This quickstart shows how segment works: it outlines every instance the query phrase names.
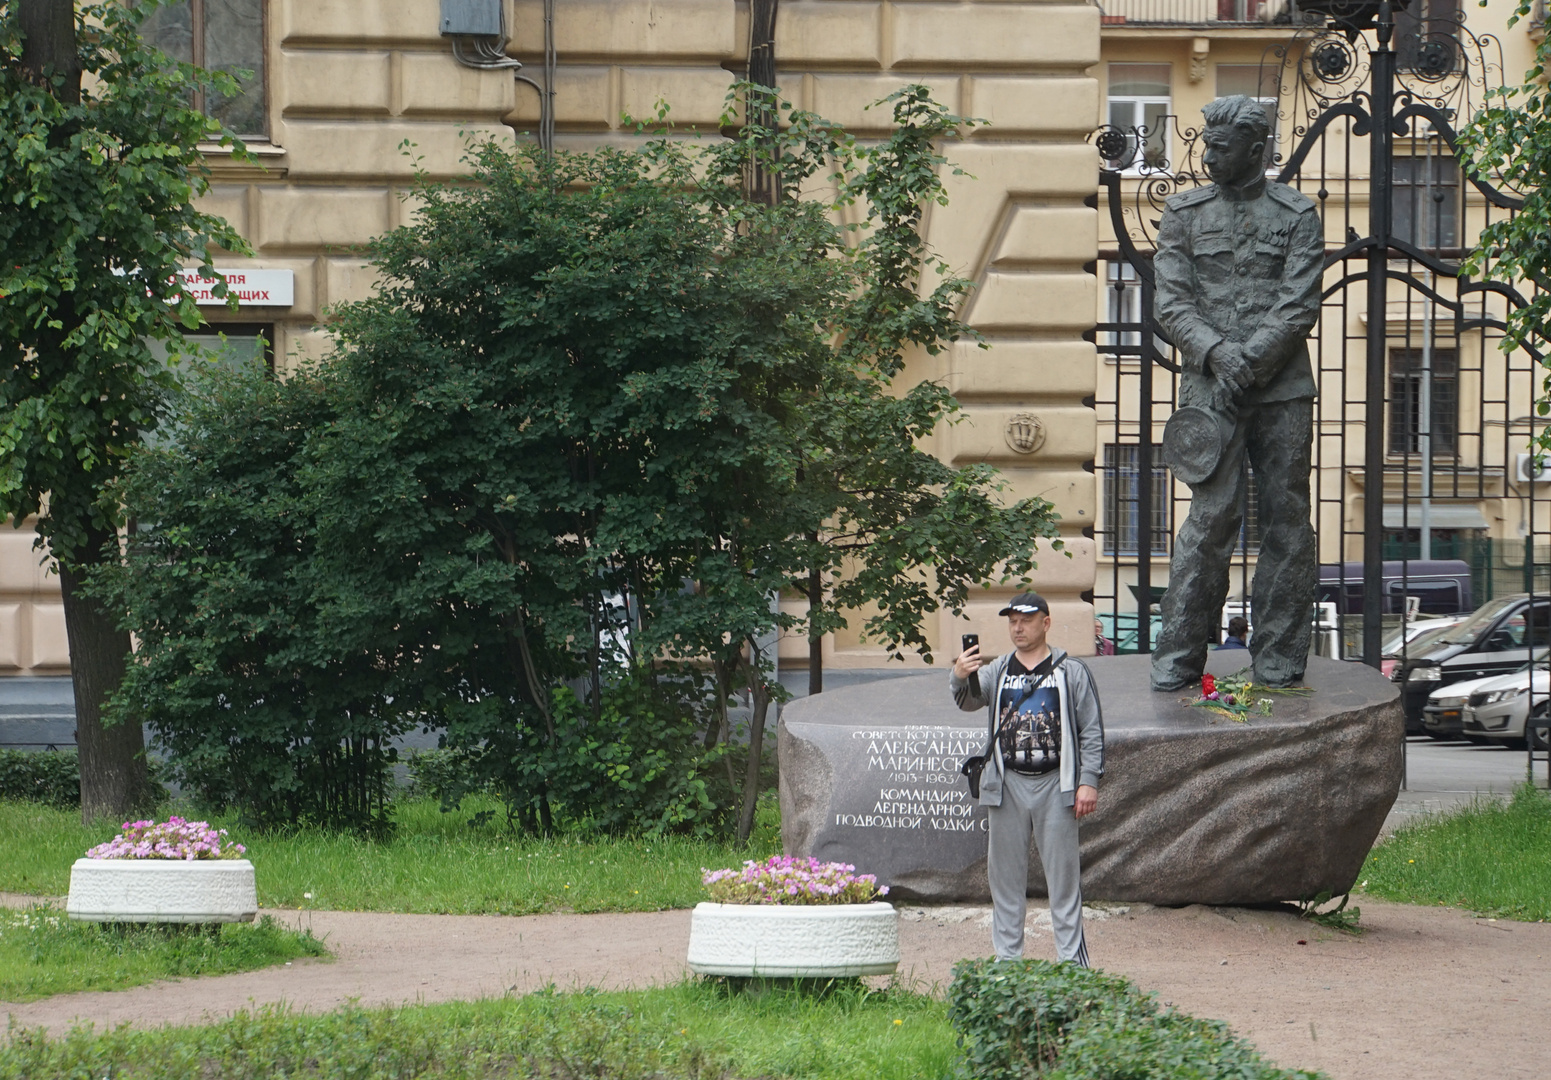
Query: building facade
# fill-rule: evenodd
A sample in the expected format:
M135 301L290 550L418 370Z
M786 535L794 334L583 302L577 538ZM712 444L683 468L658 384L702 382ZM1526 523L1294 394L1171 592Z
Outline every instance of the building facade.
M441 34L444 10L486 18L486 4L431 0L187 0L159 14L147 31L169 52L209 67L249 73L237 98L201 103L246 138L256 164L210 149L212 188L202 206L234 223L253 247L253 258L216 257L245 296L239 311L208 305L210 341L245 354L265 350L278 372L327 354L329 307L369 295L375 283L363 247L412 215L415 171L440 179L462 176L468 139L531 140L539 129L547 28L553 48L553 130L557 149L627 143L636 136L624 116L649 117L666 101L674 123L715 131L731 85L747 72L751 30L748 0L501 0L505 50ZM990 461L1005 470L1015 496L1042 495L1060 512L1066 552L1042 555L1036 583L1052 601L1056 640L1078 651L1091 651L1096 502L1095 346L1085 338L1096 318L1099 217L1092 204L1098 160L1089 140L1100 116L1100 9L1080 0L784 0L773 39L778 83L789 99L865 136L878 133L881 111L866 108L908 82L925 82L949 109L991 121L947 153L969 175L949 178L950 205L931 208L927 240L976 285L966 315L991 344L914 357L906 377L943 379L964 403L967 421L937 435L934 451L955 463ZM43 574L28 530L0 535L0 673L59 674L69 670L56 580ZM929 634L951 656L961 629L1000 635L996 613L1010 590L993 590L974 602L967 621L943 619ZM826 644L827 661L839 666L880 664L882 652L842 634ZM791 660L806 659L805 640L782 645Z

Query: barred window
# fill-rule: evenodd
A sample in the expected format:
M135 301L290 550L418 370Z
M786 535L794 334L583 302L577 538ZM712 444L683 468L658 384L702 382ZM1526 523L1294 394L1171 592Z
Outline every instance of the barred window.
M1104 520L1103 549L1106 555L1137 554L1140 545L1138 506L1141 478L1138 462L1139 446L1134 444L1107 444L1104 448L1103 477ZM1162 446L1156 443L1152 449L1151 508L1151 551L1156 554L1168 554L1171 535L1170 525L1172 505L1167 469L1162 463Z
M1416 454L1422 452L1424 371L1422 349L1395 349L1390 352L1390 418L1388 447L1391 454ZM1432 456L1452 456L1457 452L1459 421L1458 362L1456 349L1433 348L1431 358L1431 399L1429 432Z
M1393 164L1392 196L1394 237L1424 250L1456 247L1459 243L1459 206L1461 181L1460 170L1455 158L1440 156L1395 157Z

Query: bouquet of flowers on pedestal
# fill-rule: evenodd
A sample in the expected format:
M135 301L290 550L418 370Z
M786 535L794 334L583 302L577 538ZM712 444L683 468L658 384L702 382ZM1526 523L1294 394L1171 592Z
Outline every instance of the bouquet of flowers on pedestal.
M1245 668L1231 675L1218 677L1208 674L1202 675L1202 690L1200 696L1188 702L1192 706L1205 708L1236 722L1245 723L1251 715L1270 716L1272 711L1271 694L1293 694L1304 695L1312 693L1311 689L1299 687L1287 688L1273 688L1251 682L1250 669Z

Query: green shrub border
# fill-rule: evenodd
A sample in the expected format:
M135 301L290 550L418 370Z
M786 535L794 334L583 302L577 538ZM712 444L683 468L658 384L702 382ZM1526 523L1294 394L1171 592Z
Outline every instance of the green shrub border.
M34 802L62 809L78 808L80 804L78 755L74 749L54 751L29 751L0 749L0 799Z
M1314 1080L1322 1074L1278 1068L1264 1061L1252 1045L1232 1034L1225 1024L1164 1009L1124 978L1068 964L1031 960L971 959L956 963L948 997L948 1015L963 1055L961 1074L973 1080L1025 1080L1031 1076L1060 1080Z

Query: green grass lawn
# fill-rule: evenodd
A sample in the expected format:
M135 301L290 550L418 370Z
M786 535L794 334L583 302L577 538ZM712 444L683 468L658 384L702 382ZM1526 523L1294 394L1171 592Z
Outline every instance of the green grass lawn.
M1488 915L1526 921L1543 921L1551 917L1551 797L1526 785L1518 790L1510 802L1481 801L1458 812L1428 818L1398 831L1371 852L1362 872L1361 890L1376 897L1410 903L1457 906Z
M218 1076L225 1080L267 1080L275 1076L318 1078L372 1077L503 1078L529 1077L612 1080L775 1078L810 1080L938 1080L949 1075L957 1056L944 1002L901 991L874 993L846 984L821 997L781 989L736 993L698 980L647 991L567 994L539 993L517 998L379 1010L348 1009L317 1016L264 1010L212 1025L142 1031L76 1032L54 1039L35 1034L0 1046L0 1080L49 1076L132 1077L136 1080L181 1080L189 1076Z
M408 801L397 806L395 834L383 841L311 829L261 833L241 829L232 822L215 820L246 846L254 864L261 906L395 912L528 914L551 911L643 911L690 907L702 900L701 869L740 865L745 858L761 859L779 851L779 813L773 795L761 800L757 825L749 846L682 839L537 839L512 835L498 823L476 826L469 819L486 806L471 804L457 814L442 814L434 801ZM77 814L28 803L0 802L0 891L57 897L68 891L70 864L91 846L111 838L114 826L82 827Z
M72 991L125 989L159 979L249 971L302 957L327 955L324 944L310 935L283 928L267 916L253 924L236 924L211 928L175 926L131 927L70 921L59 908L39 906L21 910L0 911L0 1001L23 1002Z

